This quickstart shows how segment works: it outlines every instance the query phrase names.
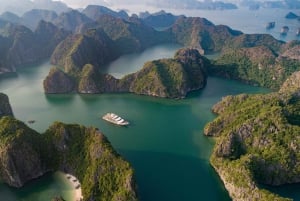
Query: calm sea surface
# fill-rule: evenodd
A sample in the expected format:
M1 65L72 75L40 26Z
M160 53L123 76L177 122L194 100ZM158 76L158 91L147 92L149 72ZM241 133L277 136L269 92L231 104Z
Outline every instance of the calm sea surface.
M249 86L233 81L210 77L205 89L191 94L185 100L174 100L155 98L130 94L80 95L75 94L69 95L47 95L43 94L42 82L51 67L47 62L41 65L28 67L19 71L18 76L5 77L0 79L0 91L6 93L9 97L15 116L22 121L36 120L36 123L29 125L41 133L54 121L62 121L68 123L75 123L97 127L108 137L112 144L124 158L130 161L135 170L139 194L142 201L226 201L230 199L219 178L209 164L209 158L213 145L213 140L203 136L203 126L215 117L209 109L224 96L242 93L264 93L269 90L261 88ZM10 188L3 184L0 185L0 200L11 201L46 201L57 195L63 195L67 200L71 200L71 189L60 174L50 174L27 185L23 188L18 190ZM175 45L161 45L147 50L143 53L123 56L111 64L108 72L117 77L121 77L126 74L137 71L145 61L166 57L172 57L174 53L179 47ZM101 120L101 116L107 112L115 112L131 122L128 128L117 127ZM282 190L274 189L279 193L300 200L299 185L287 186Z

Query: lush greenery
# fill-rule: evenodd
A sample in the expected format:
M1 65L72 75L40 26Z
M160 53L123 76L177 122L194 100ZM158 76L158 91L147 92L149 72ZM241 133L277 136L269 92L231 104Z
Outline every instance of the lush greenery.
M154 96L174 98L181 98L186 96L189 91L196 90L204 87L206 83L206 75L204 71L205 67L210 64L206 59L199 54L198 50L194 49L184 48L177 51L173 59L162 59L149 62L145 63L144 67L139 71L135 74L126 76L123 80L133 80L130 87L130 91L139 94L149 94Z
M42 135L31 129L22 122L11 117L7 116L0 118L0 147L1 151L0 158L0 176L2 180L11 185L19 187L30 180L39 176L49 171L55 171L60 170L75 175L80 181L83 194L84 200L116 200L132 201L137 200L137 196L135 192L135 183L133 179L133 171L129 163L124 160L115 152L106 138L97 128L89 128L75 124L69 125L58 122L55 123Z
M225 77L231 79L236 79L250 84L257 85L273 89L278 89L289 76L294 72L300 69L300 61L296 59L281 56L276 53L271 49L266 46L260 46L256 47L246 48L232 49L228 49L222 53L222 55L215 61L213 66L208 70L210 74Z
M11 23L8 22L4 22L4 25L0 26L0 40L1 44L0 51L0 72L15 72L17 67L39 62L50 57L53 51L59 42L65 38L69 33L66 31L57 27L50 23L43 21L41 21L34 32L28 28L24 26Z
M220 25L216 26L205 18L195 17L186 17L182 16L175 23L168 31L171 32L175 42L183 45L203 50L204 53L208 53L221 51L225 45L235 37L236 37L243 33L235 31L226 26Z
M121 79L117 79L109 75L106 75L99 73L96 67L90 64L83 65L83 68L76 73L65 73L60 69L56 68L52 70L44 81L44 88L47 93L60 93L73 92L74 88L73 85L75 81L75 91L82 93L96 93L129 92L146 95L171 98L181 98L186 96L188 92L200 89L204 87L206 83L206 75L205 70L210 63L205 57L201 56L197 49L184 48L177 51L173 59L163 59L152 61L145 63L142 69L135 73L128 75Z
M263 95L248 95L244 94L236 96L229 96L224 98L217 104L213 107L213 111L219 115L216 119L205 127L205 134L211 136L217 137L217 141L211 157L211 163L222 178L231 196L235 200L240 200L251 197L255 200L287 200L268 191L259 188L259 184L278 185L290 183L296 183L300 181L300 123L299 119L300 109L300 98L297 93L274 93Z
M133 171L129 164L125 161L115 152L106 138L97 128L88 128L78 125L67 125L62 123L56 122L46 131L45 135L54 142L59 160L59 168L63 168L63 170L72 173L80 180L84 199L87 200L124 200L128 201L133 200L137 200L135 192L135 189L133 177Z

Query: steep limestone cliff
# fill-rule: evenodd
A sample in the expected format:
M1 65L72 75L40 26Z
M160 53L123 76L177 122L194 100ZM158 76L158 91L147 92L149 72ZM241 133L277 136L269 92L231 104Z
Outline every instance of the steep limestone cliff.
M220 57L214 62L212 68L208 69L210 74L228 78L233 79L239 80L253 85L257 85L274 89L279 89L285 80L294 72L300 70L300 60L296 58L300 56L300 52L295 50L300 47L294 46L291 54L289 49L284 51L285 47L286 46L282 46L283 51L280 53L281 50L275 51L266 45L262 46L232 49L228 49L222 53Z
M279 91L281 93L299 93L300 91L300 71L296 71L298 72L295 72L284 82Z
M5 116L13 116L13 112L11 106L9 102L9 99L7 95L2 93L0 93L0 117Z
M223 181L225 186L233 200L243 201L262 200L268 201L275 200L290 200L281 197L261 188L260 184L277 185L296 183L300 183L300 135L300 96L294 91L299 92L298 73L294 73L286 82L278 93L272 93L264 95L248 95L244 94L236 96L229 96L224 98L213 107L213 111L219 115L214 121L206 125L205 130L206 135L217 137L216 144L210 162L218 173Z
M83 200L95 200L104 201L108 200L123 201L137 201L136 186L134 179L134 173L129 163L124 160L112 147L107 139L97 128L87 127L75 124L65 124L60 122L56 122L52 125L42 134L38 133L27 126L27 125L11 116L2 116L0 119L0 177L1 181L13 187L22 187L28 182L43 175L48 172L59 171L70 173L75 176L80 180L83 196ZM3 103L8 98L1 94L0 99L0 108L6 107Z
M45 93L50 93L48 94L55 93L69 93L74 91L75 89L75 80L70 76L65 73L61 70L55 67L52 67L49 73L43 82Z
M35 131L26 126L24 123L17 120L11 117L8 116L0 118L0 123L1 127L0 132L0 162L0 176L1 180L13 187L21 187L27 182L33 179L41 176L49 170L48 163L49 156L45 155L45 150L47 150L47 144L43 144L42 136Z
M204 57L199 54L198 50L186 48L178 51L175 55L173 59L163 59L149 62L145 64L141 70L135 73L128 75L121 79L117 79L109 75L100 74L95 66L88 64L83 66L81 71L75 74L61 72L60 70L51 71L44 82L44 88L46 93L63 93L62 89L65 89L64 85L69 83L65 81L67 77L72 77L75 81L75 91L82 93L102 93L125 92L130 92L138 94L170 98L182 98L186 96L188 92L201 89L206 85L206 74L205 70L209 64L209 61ZM71 85L66 88L71 89Z
M205 86L206 82L206 74L204 70L209 63L207 59L200 55L199 51L195 49L184 48L179 50L175 54L174 59L164 59L153 61L146 63L142 69L136 73L126 76L124 80L131 80L130 88L130 92L146 95L162 97L173 98L182 98L186 96L188 92L201 89Z

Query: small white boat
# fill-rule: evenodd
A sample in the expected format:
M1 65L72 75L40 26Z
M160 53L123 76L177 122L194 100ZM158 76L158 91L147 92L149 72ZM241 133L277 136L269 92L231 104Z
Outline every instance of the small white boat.
M111 123L118 125L124 126L129 125L129 122L125 120L119 116L113 113L108 113L106 114L101 118Z

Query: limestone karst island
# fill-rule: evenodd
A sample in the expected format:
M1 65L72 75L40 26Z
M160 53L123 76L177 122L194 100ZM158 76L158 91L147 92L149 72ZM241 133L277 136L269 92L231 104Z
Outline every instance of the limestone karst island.
M91 1L82 2L73 0L56 1L48 0L24 0L24 2L1 2L0 15L0 200L19 201L185 201L207 200L212 201L300 201L300 82L299 1L200 1L194 0L172 1L126 1L112 0L95 2ZM281 27L288 27L288 31L282 34Z

